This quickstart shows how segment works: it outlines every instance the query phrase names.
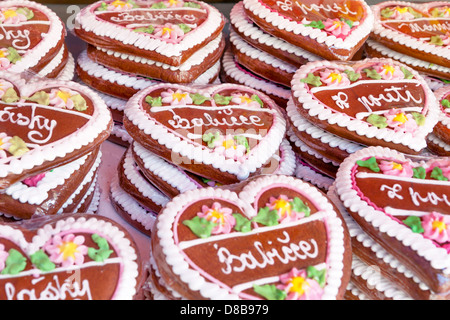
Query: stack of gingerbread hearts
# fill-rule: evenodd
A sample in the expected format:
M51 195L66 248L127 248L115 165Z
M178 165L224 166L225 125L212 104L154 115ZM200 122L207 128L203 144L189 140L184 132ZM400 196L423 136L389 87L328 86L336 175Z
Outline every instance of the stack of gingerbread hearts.
M109 0L96 2L84 8L76 17L77 24L74 33L87 43L87 48L77 60L77 74L82 82L100 92L121 100L123 105L136 93L143 88L160 83L208 84L214 82L219 77L220 61L225 45L225 40L222 33L225 22L224 16L214 7L201 1L160 1L156 0L146 1ZM120 132L123 132L122 113L115 121L114 140L120 143L127 140L120 139Z
M254 178L231 188L203 188L182 193L167 204L158 217L152 232L150 291L154 299L188 299L249 300L253 299L276 300L334 300L343 298L350 277L351 267L351 251L349 234L341 215L329 198L315 187L299 179L282 175L269 175Z
M124 111L124 126L133 141L125 153L118 170L118 177L114 177L111 191L112 201L118 212L130 216L136 225L141 220L147 233L151 232L150 224L168 201L183 192L211 186L215 187L237 183L253 176L265 174L275 174L294 175L296 166L295 155L289 142L285 139L286 123L280 108L268 96L247 86L228 84L211 85L194 87L175 84L160 84L142 90L128 101ZM137 218L137 212L142 212L141 218Z
M450 39L448 18L450 17L450 6L448 2L440 1L433 1L425 3L415 3L400 1L384 1L372 7L375 17L375 24L366 48L367 54L372 57L388 57L401 62L423 73L437 78L450 79Z
M37 216L51 215L68 212L78 212L95 211L98 204L97 172L101 159L100 145L109 136L112 125L111 113L101 98L91 90L74 82L55 80L27 82L18 75L2 72L0 76L0 191L0 214L17 219L30 219Z
M390 59L373 58L352 62L322 61L309 63L299 68L292 81L292 96L287 107L287 114L291 127L288 135L298 154L311 165L329 176L334 177L343 160L365 146L384 146L408 154L419 154L425 151L427 146L427 138L432 132L438 121L439 107L435 96L421 75L416 71L403 64Z
M450 157L422 157L406 155L392 149L381 147L368 147L356 152L348 157L340 166L335 182L329 193L344 216L351 235L354 259L351 282L360 291L372 299L394 298L405 299L448 299L450 284L450 203L448 197L450 190Z
M35 76L39 78L57 78L61 80L72 80L74 73L74 60L65 43L66 31L65 26L59 17L49 8L36 2L25 0L11 0L0 2L0 24L1 28L0 45L0 70L16 73L27 73L31 76Z

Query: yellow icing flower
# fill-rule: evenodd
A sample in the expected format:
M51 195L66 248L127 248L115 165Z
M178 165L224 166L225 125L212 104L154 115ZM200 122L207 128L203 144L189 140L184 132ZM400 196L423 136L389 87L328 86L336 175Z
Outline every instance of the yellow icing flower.
M400 123L404 123L408 121L408 119L404 112L403 114L402 112L400 113L398 113L393 119L393 121L400 122Z
M16 11L11 9L3 11L3 16L4 14L5 19L8 19L16 17L18 15Z
M292 212L292 208L291 207L290 202L287 198L283 197L281 197L277 199L272 199L271 204L270 202L270 207L274 209L275 210L277 210L282 218L286 216L290 216Z

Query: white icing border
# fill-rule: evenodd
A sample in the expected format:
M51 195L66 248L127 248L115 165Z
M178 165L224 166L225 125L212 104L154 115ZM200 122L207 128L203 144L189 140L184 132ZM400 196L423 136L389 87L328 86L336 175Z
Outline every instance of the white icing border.
M306 78L309 73L318 68L322 68L326 67L333 68L342 68L343 65L333 61L311 62L301 67L295 74L292 81L292 95L305 110L312 116L333 125L337 125L357 134L372 139L376 139L397 144L401 144L418 152L426 147L426 136L433 131L433 128L438 120L437 102L433 93L425 81L420 74L411 68L392 59L382 59L372 58L357 62L358 66L367 63L373 63L382 62L402 66L414 75L414 78L421 83L424 90L426 101L425 107L428 109L425 125L420 128L415 136L411 134L400 132L396 132L388 128L380 129L362 120L350 117L343 113L332 110L315 98L309 92L307 84L301 82L301 79Z
M357 212L358 215L373 227L380 233L393 238L399 241L406 247L408 247L415 252L419 256L429 262L431 267L447 276L450 275L450 256L444 248L439 248L430 240L414 232L408 227L392 219L383 212L377 210L359 197L356 190L352 188L351 172L357 160L363 159L374 156L398 159L400 162L407 161L404 155L392 149L380 147L368 147L352 154L342 163L338 171L335 184L336 192L345 207Z
M443 125L449 130L450 130L450 113L445 114L440 107L440 102L446 95L450 95L450 84L439 89L434 92L437 100L439 104L439 122Z
M334 179L314 170L308 166L301 163L299 158L297 165L295 173L295 177L311 183L317 187L326 190L328 190L333 183L334 183Z
M124 112L129 121L139 129L166 148L190 160L209 165L223 172L227 172L234 175L240 180L245 180L251 174L268 162L271 156L278 150L286 131L286 123L278 108L273 101L262 93L251 88L245 86L229 84L211 85L200 89L173 84L170 85L162 84L141 91L132 97L128 102ZM206 94L210 94L218 89L224 89L228 88L237 89L242 89L246 91L254 91L261 99L267 103L267 107L273 114L273 124L262 141L253 148L243 163L225 158L225 156L215 153L205 146L195 145L187 139L182 139L174 132L153 119L144 111L141 103L150 91L168 87L175 89L186 89L190 92L201 92Z
M430 142L437 145L437 146L441 148L445 151L450 153L450 144L445 143L444 141L440 139L432 133L428 135L427 138L429 141ZM450 154L449 155L450 157Z

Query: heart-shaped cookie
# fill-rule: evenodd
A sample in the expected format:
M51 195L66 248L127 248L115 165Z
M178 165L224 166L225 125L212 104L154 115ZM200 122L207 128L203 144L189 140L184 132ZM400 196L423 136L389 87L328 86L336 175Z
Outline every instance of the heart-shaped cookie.
M389 59L366 59L352 63L326 61L309 63L300 68L296 73L292 81L293 101L301 115L310 122L329 132L346 139L368 146L379 145L396 149L405 153L417 154L426 147L426 138L437 122L438 105L435 97L423 78L414 70L404 65Z
M183 297L189 299L341 299L349 278L350 257L348 233L340 215L326 196L315 187L296 178L279 175L258 177L234 190L207 188L189 191L178 196L168 203L158 217L152 232L152 253L159 271L164 282Z
M433 132L436 136L447 144L450 144L450 85L441 88L435 91L435 94L439 104L439 121L434 128Z
M243 0L246 15L251 19L264 31L317 55L329 60L349 60L356 54L370 34L373 23L373 15L369 6L363 0L347 1L333 1L329 0L323 1L310 1L306 2L294 0L277 1L273 0Z
M92 151L109 136L112 125L112 118L109 110L102 99L91 90L76 83L56 80L27 82L12 74L0 73L0 189L4 189L16 182L70 162Z
M37 218L26 222L9 224L0 224L0 296L1 300L63 300L82 299L89 300L132 299L140 288L142 272L141 260L134 241L128 231L109 218L83 214Z
M430 2L421 4L408 2L396 1L386 1L373 6L372 9L375 17L375 21L371 37L374 40L393 50L415 58L420 60L424 60L437 65L447 67L450 63L450 32L449 12L450 6L448 2Z
M218 37L222 30L225 23L224 17L216 8L201 1L162 1L156 0L146 1L108 0L95 2L82 10L77 17L77 25L74 30L79 37L94 46L137 56L175 66L179 66L194 53L210 41Z
M192 87L170 84L161 84L144 89L127 102L124 112L124 126L136 142L164 159L200 176L225 184L235 183L257 173L271 158L278 150L285 134L286 123L278 106L263 93L245 86L230 84Z
M0 2L0 70L6 70L16 73L27 71L38 73L52 61L64 47L64 41L66 33L64 25L58 16L51 10L47 7L32 1L20 0L4 1Z
M358 224L383 247L405 265L436 293L448 293L450 286L450 198L450 158L436 158L408 157L394 150L380 147L369 147L356 152L350 156L341 164L336 177L336 191L343 204Z

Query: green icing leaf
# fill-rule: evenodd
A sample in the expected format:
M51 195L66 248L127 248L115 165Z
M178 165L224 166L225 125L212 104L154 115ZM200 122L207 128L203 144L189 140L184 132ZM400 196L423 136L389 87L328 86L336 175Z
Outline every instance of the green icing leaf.
M136 4L137 3L133 0L128 0L127 3L132 4L133 8L139 8L140 6Z
M164 9L168 7L162 2L159 2L154 4L150 7L153 9Z
M236 225L235 225L234 229L239 232L243 232L243 233L251 231L251 221L242 215L237 213L234 213L232 214L236 221Z
M153 34L154 30L155 30L154 26L150 25L146 27L143 27L137 28L132 31L137 32L145 33L152 34Z
M10 62L14 64L21 60L22 58L15 48L11 47L10 47L6 50L8 50L8 54L7 58Z
M448 99L444 99L442 100L441 101L441 105L445 108L450 108L450 101Z
M401 68L400 68L404 75L405 79L412 79L414 76L408 69L402 66Z
M206 144L207 142L208 147L212 149L213 148L215 147L215 142L220 136L221 135L219 131L214 131L216 132L212 133L211 132L203 134L202 139Z
M188 25L181 23L182 24L178 24L178 25L180 28L184 33L185 34L191 31L191 29Z
M241 136L237 135L239 136L234 136L234 141L235 139L236 144L245 146L245 147L248 153L250 150L250 149L247 137Z
M108 5L104 2L102 2L100 6L95 10L97 11L107 11Z
M425 168L421 167L415 167L417 168L413 168L413 178L421 179L425 179L426 177L426 172Z
M253 285L253 288L255 292L263 297L268 300L285 300L287 295L285 291L278 289L275 285L271 285L267 284L268 285L261 285L263 286L257 285Z
M414 17L414 18L418 19L416 18L421 18L422 16L423 15L419 12L415 10L411 7L408 7L408 12L412 14Z
M74 105L74 109L81 112L87 110L87 103L85 99L79 94L78 94L71 97L69 98L73 101Z
M309 73L307 77L300 80L301 82L306 83L312 85L316 87L318 87L322 85L322 83L319 76L314 76L314 74L310 73Z
M355 161L359 166L368 168L373 171L376 172L380 172L380 169L378 165L377 161L375 157L372 157L364 161L362 160Z
M264 103L262 101L259 97L260 96L254 95L252 95L251 98L251 100L256 101L260 104L261 107L264 107Z
M183 224L187 226L195 235L201 238L207 238L211 236L211 233L214 228L217 224L204 218L201 218L197 216L192 219L183 221Z
M20 272L24 270L27 264L27 259L18 251L14 249L10 249L8 253L9 254L5 262L5 267L2 271L1 274L8 275L16 275L20 273Z
M215 94L213 98L216 103L216 104L221 105L229 105L232 99L232 96L223 96L219 94Z
M431 36L430 39L430 43L438 46L443 46L444 44L443 40L442 39L439 35L435 35L437 36Z
M301 212L305 213L305 217L307 217L309 216L311 211L310 208L299 198L297 197L296 196L290 204L293 211L297 212Z
M193 104L197 105L201 105L206 101L211 99L198 93L192 94L191 92L190 96L193 101Z
M152 106L150 107L157 107L162 106L162 97L158 97L154 98L150 96L147 96L145 99L146 102Z
M442 169L438 167L434 167L430 175L431 178L441 181L448 181L448 177L447 179L443 174L443 173Z
M323 22L319 20L320 21L312 21L311 23L307 24L305 24L305 26L319 29L321 30L325 28L325 26Z
M88 256L93 260L97 262L102 262L109 258L110 256L113 252L113 250L110 250L108 242L105 238L101 237L97 234L93 234L91 238L97 244L99 249L92 248L88 248Z
M8 150L13 156L18 157L19 157L26 153L30 151L26 145L26 144L20 137L16 136L15 136L10 139L11 146Z
M346 76L350 79L349 80L353 82L358 80L360 78L360 74L355 72L356 71L350 70L344 70L344 73L348 75Z
M372 114L365 120L369 123L373 125L378 128L385 128L388 126L387 122L387 118L383 116L376 114Z
M195 8L200 9L201 7L201 5L193 2L186 2L182 5L185 7Z
M367 68L362 70L366 73L367 77L371 78L372 79L379 80L383 77L374 69L369 69Z
M39 104L48 106L50 102L50 96L47 92L43 91L38 91L40 92L37 92L32 96L28 98L27 99L27 100L38 103Z
M320 287L324 287L326 283L326 272L327 272L326 268L319 270L317 269L313 266L308 266L306 270L307 274L307 277L312 279L316 280Z
M278 213L276 210L272 210L271 211L269 207L265 207L260 209L256 217L254 217L251 221L259 223L266 226L275 226L279 224L278 220L279 218Z
M418 126L422 126L425 125L426 119L424 115L420 113L416 112L412 112L411 115L412 113L413 118L416 122Z
M352 28L354 24L355 23L351 20L341 18L341 21L345 22L350 28Z
M403 220L403 223L410 227L413 232L416 233L423 233L424 231L420 218L421 217L413 216L409 216L407 219Z
M54 270L56 266L55 265L45 253L43 250L40 250L34 253L35 254L30 255L30 259L33 265L34 265L40 270L46 272Z
M6 103L14 103L19 101L20 99L20 98L15 90L12 87L7 89L2 98L2 101Z
M385 8L380 11L381 16L385 18L390 18L394 13L394 11L389 8Z
M16 10L16 13L24 15L27 19L28 20L32 19L34 16L34 12L30 9L25 7L21 7Z

